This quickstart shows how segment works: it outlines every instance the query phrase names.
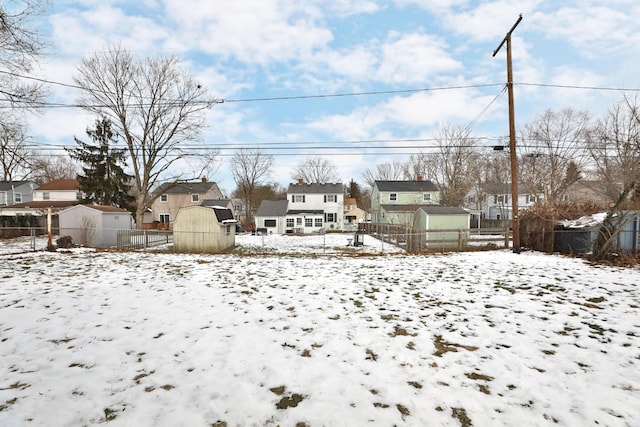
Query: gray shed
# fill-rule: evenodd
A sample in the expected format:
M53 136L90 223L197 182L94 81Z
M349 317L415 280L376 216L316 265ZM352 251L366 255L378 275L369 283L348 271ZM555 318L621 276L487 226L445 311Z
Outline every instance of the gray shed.
M221 252L235 246L235 227L236 221L231 210L221 206L188 206L180 209L177 214L173 228L174 249L179 252L206 252L210 253Z
M60 233L61 236L71 236L74 243L91 247L102 248L109 247L117 245L117 235L119 230L128 230L132 229L133 223L133 217L129 211L114 206L92 205L75 205L58 212Z

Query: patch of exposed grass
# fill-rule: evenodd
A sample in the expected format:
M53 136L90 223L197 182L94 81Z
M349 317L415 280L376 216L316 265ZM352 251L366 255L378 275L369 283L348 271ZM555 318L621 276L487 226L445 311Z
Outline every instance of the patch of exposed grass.
M465 409L463 408L452 408L452 416L453 418L458 420L460 423L462 427L469 427L473 426L471 419L468 416Z
M302 394L294 393L289 396L282 397L282 398L276 405L276 409L286 409L292 407L297 407L299 403L303 401L305 398Z
M434 346L436 347L436 351L432 355L440 357L444 354L448 352L457 352L459 347L468 351L474 351L478 350L478 347L464 345L453 343L448 342L443 340L441 335L436 335L434 341Z

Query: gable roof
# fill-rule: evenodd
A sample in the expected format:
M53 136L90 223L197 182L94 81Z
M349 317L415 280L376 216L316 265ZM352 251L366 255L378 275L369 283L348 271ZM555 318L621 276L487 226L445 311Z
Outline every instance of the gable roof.
M213 190L219 191L219 189L216 182L208 182L197 181L193 182L164 183L153 192L156 194L203 194Z
M213 207L217 206L226 207L230 205L230 204L233 205L231 199L206 199L202 201L201 206L209 207Z
M15 187L23 186L24 185L33 184L35 189L37 186L34 181L0 181L0 191L10 191Z
M290 184L286 193L291 194L339 194L343 193L343 184L339 183L327 183L323 184L317 183L311 183L307 184L303 183L301 184Z
M420 181L416 180L416 181L374 181L374 187L377 186L378 190L381 191L416 192L425 192L438 191L438 189L434 183L428 180L424 180Z
M42 185L37 188L38 191L45 190L68 191L75 191L80 189L80 183L75 179L59 179L46 183Z
M60 208L64 208L78 204L79 204L79 200L66 200L62 201L54 200L47 201L33 201L25 202L13 205L7 206L7 208L15 209L20 208L43 209L49 208L49 207L57 209Z
M263 217L268 216L285 216L287 212L288 200L263 200L255 216L259 216Z

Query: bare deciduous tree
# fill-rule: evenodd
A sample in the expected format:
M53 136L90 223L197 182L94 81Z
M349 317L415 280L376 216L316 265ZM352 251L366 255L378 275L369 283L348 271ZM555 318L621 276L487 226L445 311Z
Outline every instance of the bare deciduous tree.
M231 160L231 169L234 180L237 186L236 192L244 201L247 214L247 220L250 220L255 210L253 202L253 197L255 192L264 182L270 175L273 164L273 157L256 148L241 148L236 151Z
M37 58L41 53L44 47L41 36L32 24L33 19L43 14L46 4L45 0L17 0L0 3L0 99L21 110L28 109L33 109L44 94L41 84L34 82L27 83L19 76L30 72ZM6 111L0 121L6 122Z
M329 183L335 183L340 181L337 168L332 162L325 158L318 156L307 157L307 158L295 168L291 175L292 179L296 180L301 179L307 183L318 183L322 184Z
M34 155L29 164L30 170L29 178L34 180L36 183L41 184L60 179L75 179L77 176L78 168L76 163L74 163L68 155L58 155L42 152Z
M605 185L600 189L603 195L615 203L618 199L620 194L633 183L640 181L640 134L639 107L636 99L626 99L615 104L594 126L587 139L588 152L590 153L594 176Z
M414 163L410 168L415 171L425 172L426 177L434 182L440 188L440 203L446 206L460 206L463 202L465 197L477 179L477 171L479 163L479 156L476 146L478 140L470 136L469 130L453 125L444 125L435 136L436 147L434 152L412 157Z
M378 164L373 168L369 168L364 171L362 175L365 182L371 187L373 187L375 181L382 181L401 180L405 179L407 170L406 171L407 166L405 163L397 161L393 161L391 162L386 162Z
M568 187L578 181L585 162L584 156L580 156L589 127L590 120L588 112L578 112L572 109L565 109L559 112L548 110L523 127L521 151L522 155L519 165L519 174L521 182L533 191L543 193L545 204L554 206L561 202Z
M134 178L133 187L136 199L136 221L139 228L143 226L143 215L157 196L151 191L162 182L196 178L198 174L186 178L182 165L196 154L185 145L199 139L204 123L204 110L211 106L211 102L205 100L206 90L181 69L177 57L151 57L137 59L124 49L116 45L82 60L74 81L85 90L80 102L84 109L107 117L112 121L114 131L124 140L129 156ZM214 154L201 157L207 161L202 168L203 172L215 158Z
M29 174L28 161L32 159L33 155L27 146L27 137L23 126L12 123L0 123L0 164L3 181L9 181L18 178L26 178Z

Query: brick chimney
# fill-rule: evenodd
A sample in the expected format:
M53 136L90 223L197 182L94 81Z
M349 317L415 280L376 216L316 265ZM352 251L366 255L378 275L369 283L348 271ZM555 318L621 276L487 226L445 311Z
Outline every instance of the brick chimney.
M420 175L417 176L417 181L421 182L423 181L423 177Z
M207 178L206 177L202 177L201 179L202 183L206 183L207 182Z
M298 178L298 185L302 185L304 182L305 181L301 178Z

